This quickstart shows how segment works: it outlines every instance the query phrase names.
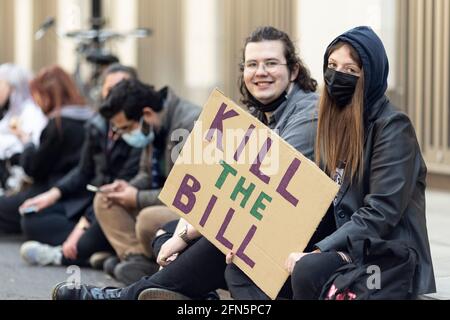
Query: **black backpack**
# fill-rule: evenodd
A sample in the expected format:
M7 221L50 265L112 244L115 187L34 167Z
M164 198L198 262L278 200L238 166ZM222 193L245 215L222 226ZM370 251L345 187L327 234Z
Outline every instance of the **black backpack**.
M397 240L383 240L375 238L366 238L358 239L347 237L348 251L352 259L352 262L336 270L324 286L319 299L328 300L367 300L371 299L384 300L399 300L408 299L414 296L413 287L417 264L417 254L415 250L407 246L404 242Z

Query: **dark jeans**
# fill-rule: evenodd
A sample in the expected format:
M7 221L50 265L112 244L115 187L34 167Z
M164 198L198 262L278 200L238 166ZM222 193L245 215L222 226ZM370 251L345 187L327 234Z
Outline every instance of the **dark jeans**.
M326 253L316 253L305 256L296 263L292 276L285 284L278 295L277 299L290 299L311 300L319 298L323 286L334 272L336 270L345 263L341 257L335 252L328 252ZM232 297L237 300L268 300L269 298L262 290L258 288L250 278L235 265L231 264L226 268L225 277L228 288Z
M18 209L22 203L28 199L44 192L48 190L47 184L35 184L26 190L11 196L4 196L0 197L0 233L21 233L21 227L20 223L21 217L19 213Z
M61 245L68 237L78 222L78 218L70 219L66 217L64 206L58 203L38 213L26 215L22 218L22 227L25 235L28 240L33 240L55 246ZM63 257L62 262L63 265L78 265L82 266L87 265L90 257L93 253L101 251L109 251L113 253L114 251L107 240L102 231L98 223L95 219L83 235L82 235L77 244L77 249L78 255L76 260L70 260Z
M148 288L162 288L174 291L182 294L193 299L201 299L211 292L219 288L226 288L224 273L226 266L225 255L205 238L201 238L181 254L177 259L161 270L149 277L145 277L133 284L121 290L121 299L128 300L135 300L142 291Z

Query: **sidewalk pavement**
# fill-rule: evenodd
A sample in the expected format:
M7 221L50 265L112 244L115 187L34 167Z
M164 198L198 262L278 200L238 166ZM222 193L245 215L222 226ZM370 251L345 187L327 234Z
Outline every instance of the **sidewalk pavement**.
M11 237L2 236L0 239L0 300L50 300L53 287L60 282L69 280L69 277L79 274L82 283L88 283L100 286L119 286L119 284L104 273L100 271L85 268L81 268L79 271L73 268L59 267L54 266L48 267L37 267L26 264L20 257L19 250L23 239L17 236Z
M71 275L65 267L54 267L42 268L29 266L22 261L19 255L21 239L16 237L8 239L0 238L0 300L50 299L51 290L56 283L66 280ZM450 299L450 193L427 190L427 220L428 232L430 240L437 287L437 293L428 296L438 299ZM81 282L100 286L118 286L119 284L102 272L83 268L81 272ZM221 298L230 299L226 293L221 292Z
M439 299L450 299L450 193L446 192L431 190L427 190L426 196L427 206L427 220L428 234L430 241L432 256L437 287L437 293L430 295L431 297Z

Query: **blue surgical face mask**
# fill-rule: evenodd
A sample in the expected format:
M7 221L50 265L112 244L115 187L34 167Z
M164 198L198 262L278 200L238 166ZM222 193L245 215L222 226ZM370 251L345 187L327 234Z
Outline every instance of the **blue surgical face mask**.
M126 133L122 134L122 137L125 142L129 145L136 148L143 148L150 144L154 141L155 135L152 127L148 128L148 134L143 133L143 119L141 119L140 127L136 129L129 133Z

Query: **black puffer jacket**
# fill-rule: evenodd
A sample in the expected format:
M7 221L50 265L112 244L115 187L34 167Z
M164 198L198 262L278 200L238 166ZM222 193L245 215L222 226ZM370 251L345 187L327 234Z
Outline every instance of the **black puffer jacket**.
M55 186L61 191L62 196L61 200L65 207L67 216L71 218L80 214L82 209L93 202L93 194L86 191L86 184L91 184L97 186L101 186L112 182L117 179L129 180L136 175L139 167L139 162L142 149L132 148L121 139L113 142L108 138L108 122L97 113L86 125L84 142L81 152L81 158L77 166L70 172L57 182Z
M414 290L416 294L421 294L435 292L435 283L426 225L425 208L425 192L426 168L412 123L408 117L395 109L384 95L387 87L388 65L386 53L380 40L370 28L360 27L351 30L334 40L331 45L340 40L350 43L358 52L362 61L365 78L365 107L364 111L365 131L365 142L363 154L364 167L362 179L353 181L344 180L333 209L338 230L315 245L323 251L336 250L346 250L347 236L359 236L364 235L387 240L393 239L403 241L418 252L418 267L414 279ZM328 49L324 60L328 61Z
M39 146L36 146L31 142L24 146L24 150L21 155L20 164L28 176L33 179L34 184L45 185L51 185L75 167L79 161L80 157L80 152L83 142L85 122L92 117L93 113L88 107L67 105L62 107L59 115L59 119L55 117L51 117L47 125L41 133Z

